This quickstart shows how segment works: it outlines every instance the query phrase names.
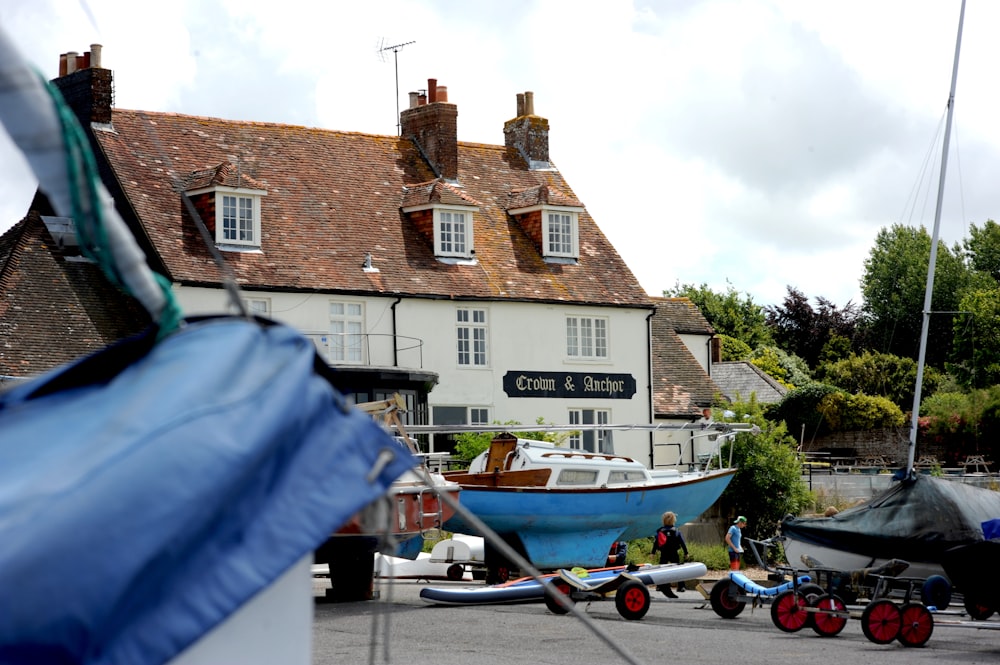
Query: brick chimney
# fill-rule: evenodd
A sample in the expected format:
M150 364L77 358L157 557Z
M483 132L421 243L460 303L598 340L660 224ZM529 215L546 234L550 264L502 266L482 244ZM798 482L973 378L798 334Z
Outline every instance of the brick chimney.
M76 52L70 52L60 55L59 77L53 80L53 84L57 87L84 128L92 123L110 123L113 103L113 86L111 70L102 68L101 64L102 46L98 44L91 44L91 50L81 56Z
M530 169L541 169L550 168L548 139L549 129L548 119L534 115L533 98L533 92L517 93L517 117L506 122L504 126L505 145L509 148L515 148L528 163Z
M436 79L429 79L426 94L410 93L410 108L406 109L400 114L401 136L414 142L437 176L455 182L458 178L457 121L457 106L447 102L447 87L438 85Z

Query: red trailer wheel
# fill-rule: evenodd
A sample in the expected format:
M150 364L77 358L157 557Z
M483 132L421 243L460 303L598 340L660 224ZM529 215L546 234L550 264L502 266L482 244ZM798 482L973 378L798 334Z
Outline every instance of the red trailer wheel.
M567 614L570 610L562 605L553 595L546 591L544 598L545 605L552 613L560 615ZM573 602L570 596L571 590L569 584L561 580L555 580L548 583L568 597L571 605Z
M846 607L842 600L836 595L825 594L815 599L813 606L817 610L814 614L812 624L814 631L821 636L830 637L837 635L843 630L847 622L847 617L838 614L846 612Z
M933 616L925 606L919 603L907 603L900 609L901 619L901 626L897 639L904 645L910 647L921 647L928 641L933 632Z
M771 618L774 625L784 632L796 632L802 629L808 622L809 612L805 611L808 604L804 595L791 590L787 590L777 595L771 605Z
M880 599L872 602L866 607L861 616L863 634L872 642L878 644L887 644L896 639L899 634L901 626L901 614L899 608L891 601L887 599Z
M648 611L651 604L649 591L646 585L636 580L632 580L622 585L615 594L615 600L616 606L621 616L628 620L638 620L643 618Z

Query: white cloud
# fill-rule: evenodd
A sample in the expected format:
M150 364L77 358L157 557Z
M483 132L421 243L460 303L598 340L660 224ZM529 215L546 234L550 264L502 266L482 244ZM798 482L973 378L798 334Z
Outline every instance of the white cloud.
M116 104L123 107L285 123L391 135L409 93L436 77L459 108L459 140L501 144L503 123L514 116L516 93L534 91L536 112L550 119L550 155L647 291L655 295L679 282L738 288L763 304L779 304L788 285L839 304L858 299L863 262L879 228L895 223L932 225L938 166L926 156L937 152L951 74L960 1L932 0L713 0L663 3L650 0L529 1L466 3L443 0L330 3L301 0L185 0L150 16L150 3L115 0L60 3L49 1L0 5L0 23L46 76L55 76L59 53L104 43L105 64L115 71ZM966 18L949 173L941 235L950 244L964 237L970 224L997 217L1000 204L993 181L1000 159L1000 127L991 115L997 106L992 36L1000 23L1000 3L970 3ZM0 138L0 230L22 217L33 193L33 181ZM395 54L378 48L410 42Z

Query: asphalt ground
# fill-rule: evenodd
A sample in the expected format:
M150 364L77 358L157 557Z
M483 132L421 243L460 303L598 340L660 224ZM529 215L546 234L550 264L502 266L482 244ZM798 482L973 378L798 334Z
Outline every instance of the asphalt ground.
M426 604L418 595L423 586L473 586L468 582L381 580L376 581L377 600L346 603L321 603L322 581L314 582L315 597L312 652L314 665L341 663L398 663L402 665L457 665L507 663L542 665L582 665L592 663L692 664L697 663L752 665L800 665L821 662L874 665L970 664L1000 662L1000 631L943 624L962 618L953 610L937 615L933 633L925 646L918 648L903 647L898 641L887 645L874 644L865 637L859 620L851 619L837 637L820 637L810 627L795 633L783 633L771 622L770 605L747 607L735 620L718 617L698 591L689 590L673 601L654 591L650 611L640 621L627 621L619 615L612 599L577 605L602 637L594 633L585 622L572 615L554 615L543 602L458 607ZM1000 619L979 623L1000 629ZM625 657L608 644L609 640L627 652Z

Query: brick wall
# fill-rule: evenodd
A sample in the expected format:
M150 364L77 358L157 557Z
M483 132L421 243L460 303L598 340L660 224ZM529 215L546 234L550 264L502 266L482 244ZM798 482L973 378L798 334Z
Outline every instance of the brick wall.
M402 136L415 142L438 176L450 180L458 180L457 121L457 106L446 102L436 102L404 110L400 115Z

